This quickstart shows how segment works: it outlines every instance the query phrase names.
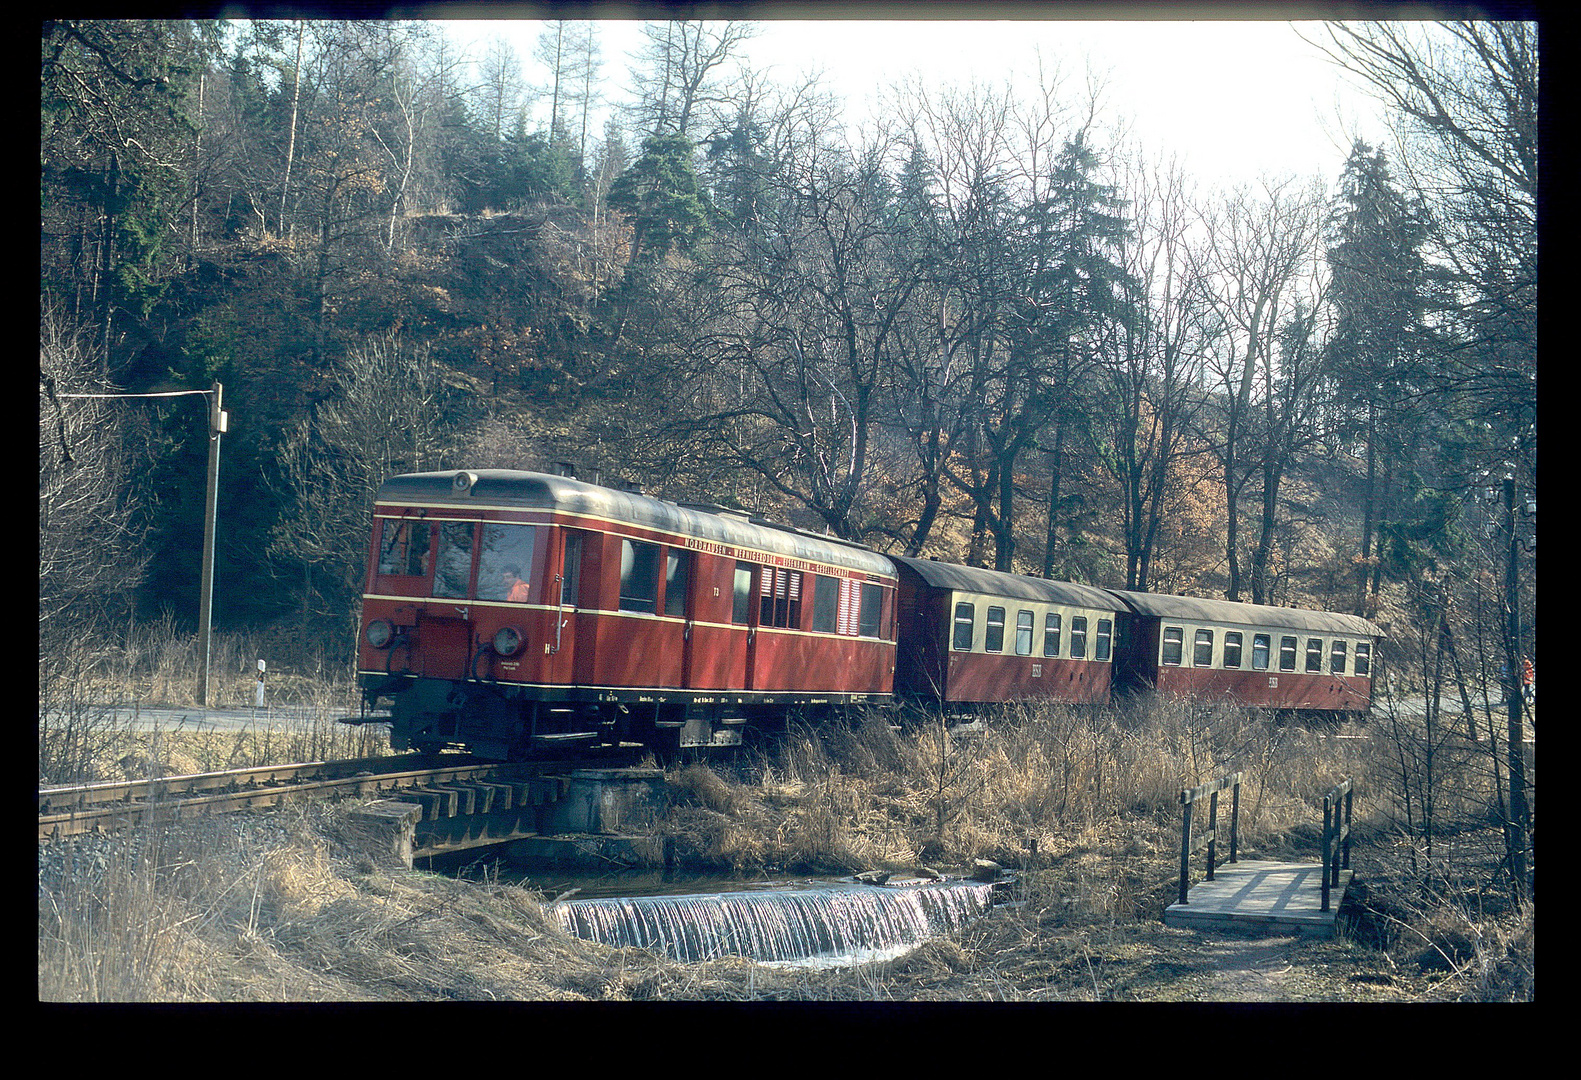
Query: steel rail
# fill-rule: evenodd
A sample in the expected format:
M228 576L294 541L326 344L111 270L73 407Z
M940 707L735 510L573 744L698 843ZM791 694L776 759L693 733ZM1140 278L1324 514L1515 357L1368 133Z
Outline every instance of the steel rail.
M347 762L320 762L167 778L160 780L39 789L39 840L52 840L155 819L178 820L200 814L279 805L294 798L366 795L458 781L490 780L523 782L522 766L472 760L448 765L374 772L367 767L415 763L421 754L404 759L369 759ZM545 762L532 765L535 774L571 763ZM325 771L351 775L322 776Z
M281 783L376 770L381 771L426 760L423 755L406 755L395 758L390 757L332 762L307 762L164 777L146 780L101 782L39 788L38 804L40 813L112 803L133 802L155 796L171 796L221 791L260 784Z

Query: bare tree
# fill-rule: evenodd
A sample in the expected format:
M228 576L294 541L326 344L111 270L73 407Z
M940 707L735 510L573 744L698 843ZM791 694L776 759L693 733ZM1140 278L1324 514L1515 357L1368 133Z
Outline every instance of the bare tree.
M140 580L146 557L138 551L134 491L114 407L101 399L69 397L65 395L113 390L102 376L102 366L92 360L54 313L46 311L40 333L39 442L39 613L41 638L77 629L101 620L118 600L124 605Z
M1127 589L1148 590L1161 523L1168 510L1171 473L1180 460L1204 452L1192 429L1203 399L1200 390L1206 344L1202 327L1205 283L1198 246L1191 235L1196 213L1185 174L1176 163L1147 162L1137 153L1126 163L1120 186L1130 197L1132 237L1123 250L1131 287L1130 318L1110 320L1105 324L1092 411L1093 459L1100 470L1110 476L1120 489L1127 564Z
M708 374L694 384L689 404L700 428L689 427L728 461L759 474L768 486L815 511L838 536L860 538L867 527L859 507L869 483L870 450L888 354L918 277L897 248L884 197L883 173L888 147L880 143L852 153L826 147L766 177L765 221L735 228L719 239L715 253L719 306L692 349Z
M286 434L280 450L282 494L291 509L281 517L270 538L271 557L302 566L304 617L353 617L354 598L360 591L370 504L379 484L389 474L442 468L453 436L446 415L446 393L439 368L424 347L410 345L393 336L355 345L331 374L330 397Z
M521 61L513 46L504 38L496 37L489 41L479 65L481 107L488 121L496 143L501 145L515 129L516 119L520 112L524 93Z
M725 102L727 98L717 76L746 40L758 32L752 24L740 22L704 22L687 20L645 24L644 33L646 41L638 61L646 68L636 126L648 136L681 135L697 140L696 122L702 109Z
M1396 120L1396 160L1403 179L1427 203L1435 224L1426 253L1447 286L1436 316L1451 347L1444 352L1437 392L1457 396L1494 434L1470 468L1500 464L1514 438L1523 471L1531 479L1535 471L1537 300L1538 293L1539 77L1538 27L1534 22L1492 21L1413 23L1403 22L1328 23L1308 40L1389 108Z
M1318 264L1322 197L1315 184L1299 188L1292 179L1262 181L1258 192L1243 186L1230 193L1217 211L1203 214L1208 247L1205 265L1213 280L1214 316L1217 332L1207 368L1223 401L1217 448L1221 460L1226 512L1226 557L1229 575L1227 598L1238 601L1247 571L1239 545L1241 504L1250 482L1261 474L1271 435L1257 409L1269 406L1268 395L1276 379L1275 341L1284 320L1293 312L1296 297ZM1261 602L1258 583L1253 580L1254 602Z

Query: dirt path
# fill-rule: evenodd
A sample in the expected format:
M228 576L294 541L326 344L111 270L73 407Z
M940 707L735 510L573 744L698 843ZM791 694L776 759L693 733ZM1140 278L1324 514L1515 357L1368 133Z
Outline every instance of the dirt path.
M1200 956L1211 964L1210 972L1203 976L1199 1000L1219 1002L1286 1001L1293 1000L1291 975L1297 970L1293 953L1302 940L1295 936L1260 938L1229 936L1208 936L1203 934L1199 942Z

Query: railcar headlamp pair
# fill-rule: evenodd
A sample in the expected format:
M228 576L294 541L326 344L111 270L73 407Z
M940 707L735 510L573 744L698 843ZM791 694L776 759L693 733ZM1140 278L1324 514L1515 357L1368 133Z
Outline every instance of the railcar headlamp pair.
M496 632L492 642L494 651L499 655L508 657L516 654L521 648L523 640L520 630L510 627L505 627ZM376 619L369 623L365 631L365 638L369 645L376 649L384 649L390 645L395 635L393 625L386 620Z

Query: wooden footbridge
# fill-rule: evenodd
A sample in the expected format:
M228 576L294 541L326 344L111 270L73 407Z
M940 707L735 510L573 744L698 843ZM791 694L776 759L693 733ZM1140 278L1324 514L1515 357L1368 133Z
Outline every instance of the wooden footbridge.
M1274 933L1332 937L1335 933L1337 913L1353 874L1349 867L1352 782L1348 779L1332 788L1324 798L1323 854L1322 863L1238 860L1238 821L1240 772L1182 792L1182 836L1179 899L1164 911L1165 925L1200 928L1240 928ZM1216 867L1219 793L1231 791L1228 861ZM1206 849L1205 880L1191 884L1192 855ZM1207 800L1207 821L1194 820L1194 809Z

